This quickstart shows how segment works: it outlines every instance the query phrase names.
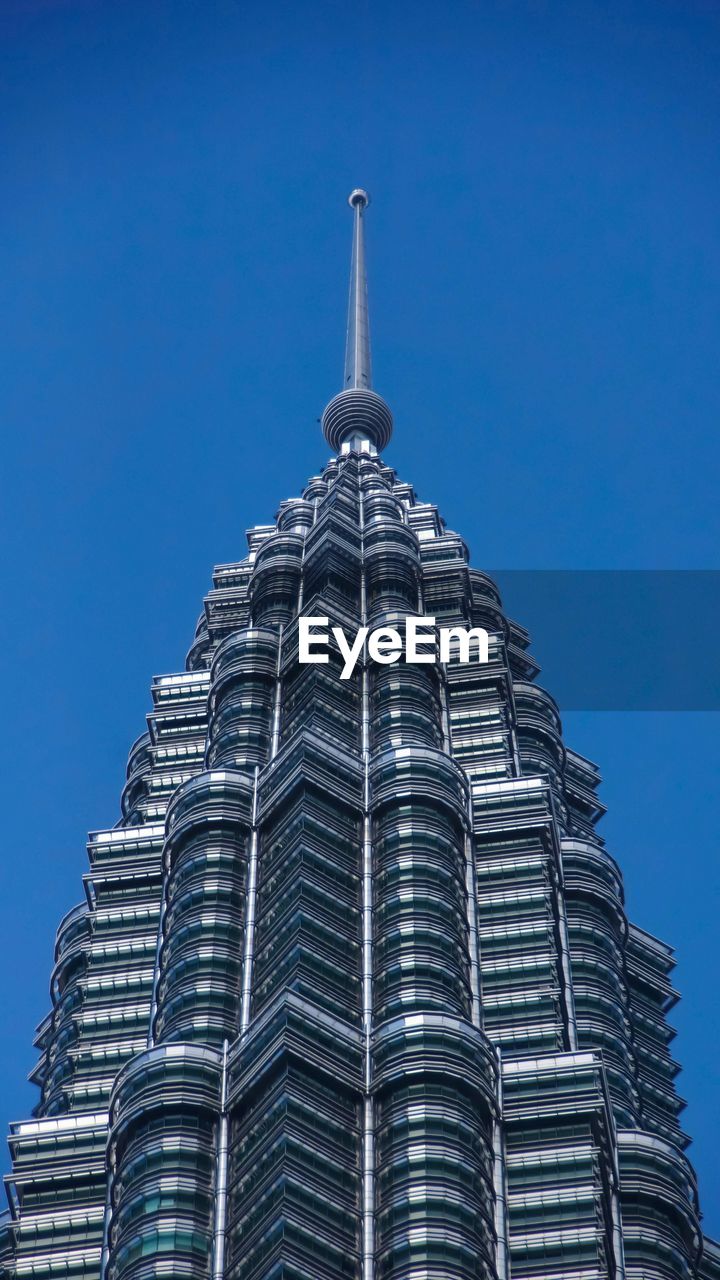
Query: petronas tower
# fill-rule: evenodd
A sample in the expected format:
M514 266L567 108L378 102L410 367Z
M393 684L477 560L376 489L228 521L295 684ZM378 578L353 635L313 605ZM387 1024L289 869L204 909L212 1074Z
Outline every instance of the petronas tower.
M598 770L564 743L556 704L538 685L527 632L506 616L493 580L470 566L466 544L380 457L393 431L390 408L372 389L364 245L366 192L352 192L354 235L344 387L322 416L332 460L269 524L251 529L247 557L216 569L184 671L155 678L148 727L130 751L119 822L90 836L85 899L59 923L51 985L52 1007L37 1032L39 1102L32 1118L11 1125L10 1212L1 1221L0 1274L42 1280L192 1280L719 1280L720 1247L702 1237L695 1176L686 1156L667 1015L674 1002L672 949L626 919L621 873L599 834ZM483 627L489 634L489 662L372 662L366 651L349 679L334 644L325 663L299 662L299 619L311 615L354 635L361 626L403 629L407 616L433 617L438 627Z

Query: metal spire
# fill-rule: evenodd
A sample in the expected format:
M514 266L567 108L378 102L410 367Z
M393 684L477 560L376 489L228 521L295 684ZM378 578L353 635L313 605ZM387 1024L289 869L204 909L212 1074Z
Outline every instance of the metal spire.
M344 388L372 388L371 358L363 218L364 211L370 201L368 193L362 189L354 189L348 198L348 202L354 211L354 226L345 359Z
M392 414L386 402L372 390L371 362L363 218L371 198L364 189L354 189L347 200L354 212L354 227L343 389L327 405L322 417L323 434L336 453L354 451L378 454L391 439L393 425Z

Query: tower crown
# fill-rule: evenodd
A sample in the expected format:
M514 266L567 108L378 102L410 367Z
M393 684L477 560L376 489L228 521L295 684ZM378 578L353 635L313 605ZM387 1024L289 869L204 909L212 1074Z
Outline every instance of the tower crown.
M392 414L385 401L372 390L372 374L364 232L364 213L370 202L368 192L357 187L349 195L348 202L354 213L354 221L343 390L330 401L323 414L322 425L326 440L336 452L353 450L375 452L381 451L390 440L392 432Z

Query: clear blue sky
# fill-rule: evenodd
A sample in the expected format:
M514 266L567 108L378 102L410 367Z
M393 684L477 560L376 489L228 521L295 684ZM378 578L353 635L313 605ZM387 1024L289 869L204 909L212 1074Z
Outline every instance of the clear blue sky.
M264 4L243 0L5 0L0 7L0 144L4 191L0 208L0 423L2 428L3 892L0 899L3 990L0 1124L30 1112L31 1031L46 1011L54 927L80 895L86 830L115 823L128 746L143 728L152 673L181 669L213 564L243 557L245 527L268 519L328 458L316 419L340 383L349 234L348 189L364 184L375 197L368 221L376 384L395 410L396 434L385 458L469 540L475 565L514 568L718 568L719 89L720 13L716 2L511 0ZM625 871L631 917L678 948L677 1053L708 1229L720 1234L720 1176L712 1169L718 1140L718 718L712 714L572 714L565 718L569 743L599 761L605 776L606 838ZM687 630L687 662L716 662L717 637Z

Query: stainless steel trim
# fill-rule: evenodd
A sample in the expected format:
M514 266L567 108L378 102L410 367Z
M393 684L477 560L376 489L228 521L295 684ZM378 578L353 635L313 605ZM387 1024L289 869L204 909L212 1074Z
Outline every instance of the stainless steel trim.
M257 899L258 855L258 833L257 820L258 798L258 779L259 771L256 765L254 777L252 816L252 829L249 849L243 967L240 1028L240 1034L244 1035L249 1027L252 989L252 973L254 957L254 933Z
M227 1109L227 1073L228 1041L224 1040L221 1087L221 1111L218 1119L216 1159L215 1166L215 1208L213 1233L212 1280L222 1280L224 1273L227 1209L227 1187L229 1132L229 1119Z

